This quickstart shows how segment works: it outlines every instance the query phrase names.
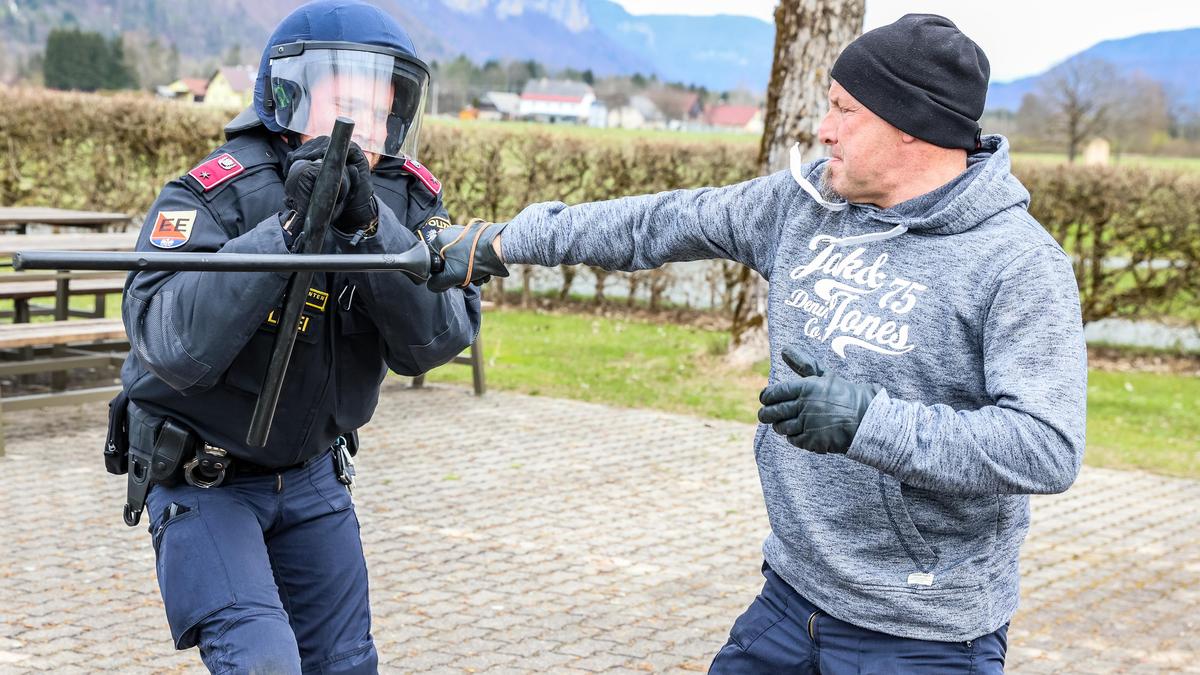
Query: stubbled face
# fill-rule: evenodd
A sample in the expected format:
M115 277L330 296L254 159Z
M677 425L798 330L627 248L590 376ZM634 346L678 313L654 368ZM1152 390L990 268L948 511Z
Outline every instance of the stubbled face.
M818 129L818 139L831 149L831 159L826 165L823 181L825 185L849 201L859 203L877 203L889 194L903 177L904 168L899 159L903 143L900 131L861 104L835 80L829 90L829 109Z

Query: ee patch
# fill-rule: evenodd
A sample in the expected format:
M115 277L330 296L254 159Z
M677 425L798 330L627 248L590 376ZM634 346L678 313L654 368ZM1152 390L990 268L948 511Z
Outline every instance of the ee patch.
M158 211L150 236L150 243L156 247L164 249L173 249L184 245L189 239L197 214L196 210L186 211Z

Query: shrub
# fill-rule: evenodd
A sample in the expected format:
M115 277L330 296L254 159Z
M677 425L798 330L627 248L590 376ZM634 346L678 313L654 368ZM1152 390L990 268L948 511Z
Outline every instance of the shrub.
M220 143L227 113L135 94L100 95L0 88L5 104L0 109L0 204L38 205L120 211L142 216L165 182L186 172ZM521 125L432 124L422 129L422 159L445 183L445 204L456 221L476 216L498 221L509 219L528 203L550 200L581 202L680 188L731 184L756 175L756 145L706 139L621 140L622 136L586 136ZM1096 168L1030 163L1016 165L1015 172L1033 195L1031 212L1073 256L1085 322L1112 316L1139 317L1172 313L1181 303L1200 302L1200 173L1136 168ZM674 280L670 273L594 274L596 294L603 296L606 282L616 278L657 306ZM745 278L726 265L717 265L705 282L722 311L730 312ZM522 270L519 282L529 297L530 271ZM562 273L568 285L574 270Z

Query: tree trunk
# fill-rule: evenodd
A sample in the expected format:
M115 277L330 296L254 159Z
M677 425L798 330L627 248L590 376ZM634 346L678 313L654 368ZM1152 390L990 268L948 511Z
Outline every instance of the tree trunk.
M628 273L628 294L626 302L626 306L631 308L635 306L637 293L640 286L641 279L638 272Z
M594 287L593 304L600 307L606 303L605 293L606 283L610 272L600 267L589 266L594 276L595 282Z
M662 298L669 286L671 281L671 273L668 267L660 267L648 272L649 294L648 304L651 312L657 312L661 307Z
M562 277L562 281L558 296L559 301L565 301L569 299L571 289L577 270L576 266L563 265L558 268Z
M484 286L486 298L493 302L498 306L505 305L505 291L503 278L493 278L491 282Z
M775 12L776 34L774 58L765 115L765 128L760 147L759 162L762 173L766 174L787 168L791 144L798 143L805 160L814 159L821 151L821 144L815 132L827 109L827 92L831 83L830 70L839 53L861 33L866 0L781 0ZM767 283L755 273L748 271L742 275L731 331L732 339L728 360L734 367L744 367L769 356L766 327Z

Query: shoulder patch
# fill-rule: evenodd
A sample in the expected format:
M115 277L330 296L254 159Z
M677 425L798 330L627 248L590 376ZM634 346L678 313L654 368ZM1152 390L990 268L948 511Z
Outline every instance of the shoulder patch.
M209 191L245 171L244 166L240 163L229 153L223 153L205 162L188 172L190 176L198 182L205 192Z
M149 239L153 246L164 249L173 249L184 245L189 239L197 214L196 209L186 211L160 211L157 215Z
M439 215L435 215L427 220L424 224L417 228L416 232L423 240L428 245L432 247L435 239L441 231L451 226L450 221Z
M403 168L408 172L418 178L421 182L432 194L436 195L441 192L442 184L430 171L429 169L417 161L406 157Z

